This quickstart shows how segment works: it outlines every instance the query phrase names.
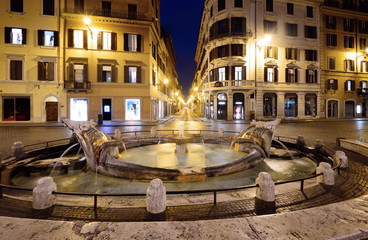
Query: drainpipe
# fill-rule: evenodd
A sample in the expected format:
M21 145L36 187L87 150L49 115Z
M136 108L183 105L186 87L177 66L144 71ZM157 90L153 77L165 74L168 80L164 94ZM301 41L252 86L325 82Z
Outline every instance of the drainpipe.
M255 4L254 8L255 18L254 16L255 23L254 27L255 35L255 47L254 45L255 53L255 81L254 98L254 111L255 119L257 119L257 110L256 106L257 96L256 94L257 90L257 12L256 14L257 6L257 0L255 0Z

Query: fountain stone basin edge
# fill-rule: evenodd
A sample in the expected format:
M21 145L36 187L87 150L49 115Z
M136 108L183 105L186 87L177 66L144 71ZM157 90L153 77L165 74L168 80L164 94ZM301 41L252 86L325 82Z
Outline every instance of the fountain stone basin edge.
M200 168L170 169L145 166L119 160L120 156L119 147L123 146L122 140L113 140L103 131L95 127L96 123L92 121L78 122L63 118L62 122L74 132L83 149L88 164L91 170L104 175L127 179L148 180L159 178L164 181L179 180L194 180L203 179L207 177L213 177L226 175L239 172L253 167L260 163L265 157L270 155L271 144L274 130L280 121L279 119L269 122L252 122L250 128L246 129L241 135L233 137L235 143L230 145L235 147L236 150L248 153L246 156L228 163L216 166ZM186 135L180 134L178 135L169 135L165 137L166 140L174 142L180 147L178 154L185 154L186 144L200 136L196 135Z

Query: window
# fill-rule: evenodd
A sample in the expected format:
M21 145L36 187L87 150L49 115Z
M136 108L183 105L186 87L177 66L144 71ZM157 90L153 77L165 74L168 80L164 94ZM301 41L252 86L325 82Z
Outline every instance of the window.
M308 93L305 96L305 115L308 116L316 116L317 114L317 98L316 94Z
M225 67L222 67L218 68L218 80L221 81L225 81L226 79L226 72Z
M290 83L297 83L298 81L298 69L292 68L286 68L285 71L285 82Z
M68 47L73 48L83 48L87 49L88 47L88 39L87 30L82 30L68 29Z
M277 115L277 95L274 93L265 93L263 96L263 115L266 117L276 117Z
M355 81L353 80L349 80L345 81L345 91L355 91Z
M218 28L217 27L218 33L219 35L227 33L229 33L229 19L226 19L219 21L217 26Z
M344 47L347 48L354 48L354 37L348 36L344 36Z
M234 0L234 7L237 8L242 8L243 6L243 0Z
M278 48L276 47L271 46L267 46L266 48L265 46L265 53L264 51L265 57L266 58L272 58L277 59L278 57Z
M54 81L55 77L55 73L54 69L55 63L53 62L47 62L39 61L38 64L38 80L45 81Z
M21 60L10 60L10 80L23 80L23 61Z
M337 35L335 34L326 34L327 46L337 46Z
M38 30L38 45L41 46L45 46L52 47L59 46L59 32L55 31L42 30Z
M125 74L124 78L124 82L127 83L141 83L141 67L139 66L125 66L124 69L125 72L123 73Z
M366 73L368 72L368 62L366 61L361 61L361 72Z
M84 1L86 0L74 0L74 9L76 13L84 13Z
M226 0L218 0L218 11L224 10L226 8L225 1Z
M326 27L327 29L331 29L336 30L336 17L334 16L326 16Z
M126 51L141 52L141 35L135 34L124 34L124 50Z
M277 23L276 21L272 21L264 20L264 32L267 33L276 34L277 32Z
M309 38L316 39L317 37L317 28L314 26L305 26L305 38Z
M84 64L74 64L74 81L78 83L83 83L84 81L85 73L84 75L85 71Z
M156 71L154 70L152 70L152 85L155 86L156 86Z
M317 61L317 50L305 50L305 60L308 61Z
M43 0L43 15L45 15L54 16L55 14L55 0Z
M366 38L359 38L360 49L362 50L366 50L367 46L366 42Z
M99 82L116 82L116 69L115 65L109 64L98 64L97 69L97 75L98 73L97 80Z
M317 83L317 70L309 69L307 69L306 72L306 83Z
M125 102L125 120L140 120L141 118L141 100L139 99L126 99Z
M245 33L246 25L246 18L236 17L232 17L231 20L231 32L233 35L236 34L240 34Z
M307 6L306 9L306 16L310 18L313 18L313 7L309 6Z
M298 49L294 48L285 48L285 59L290 60L297 60L298 54L297 56Z
M326 90L338 90L338 80L336 79L328 79L326 88L328 89Z
M288 36L297 36L297 24L286 23L285 34Z
M128 4L128 18L131 19L137 19L137 5L133 4Z
M223 45L225 46L221 46L217 48L217 50L218 56L216 57L220 58L229 56L229 45Z
M234 66L232 67L233 75L233 80L245 80L245 67L243 66Z
M232 44L231 47L231 55L234 56L245 56L245 47L244 50L244 55L243 52L243 45L241 44Z
M368 21L359 21L359 33L368 34Z
M336 69L335 68L335 58L333 57L329 57L328 60L328 68L332 70Z
M26 29L20 28L13 28L5 27L5 43L16 44L20 45L25 44L26 44Z
M293 15L294 13L294 4L292 3L287 3L287 14Z
M107 50L116 50L117 48L117 34L115 33L105 32L101 32L101 30L98 34L97 43L97 49L102 50L100 49Z
M350 32L354 32L354 20L352 19L344 19L344 31Z
M152 56L155 60L156 58L156 43L155 45L153 41L152 44Z
M10 0L10 12L14 12L23 13L23 0Z
M266 0L266 11L273 12L273 0Z
M360 83L360 87L362 92L367 92L367 81L361 81Z
M3 121L29 121L30 119L30 98L28 97L3 97Z
M214 16L213 15L213 6L211 6L210 11L210 17Z
M267 82L277 82L278 80L278 72L277 67L265 67L264 70L264 81Z
M109 1L102 1L102 14L103 16L107 16L107 17L111 16L111 2Z
M355 61L353 60L344 60L344 65L345 71L354 71L355 69Z

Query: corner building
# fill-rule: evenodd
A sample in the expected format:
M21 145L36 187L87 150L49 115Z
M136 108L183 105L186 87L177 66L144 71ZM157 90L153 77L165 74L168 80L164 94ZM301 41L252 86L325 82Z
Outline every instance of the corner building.
M71 119L78 120L96 119L100 113L103 120L110 120L119 121L132 120L155 121L171 113L175 107L174 94L180 90L175 69L176 61L171 40L171 35L160 29L160 1L156 0L133 1L125 0L110 1L84 0L65 0L62 5L61 16L61 28L64 52L62 56L64 65L64 87L67 94L67 114Z
M315 119L321 117L321 100L320 61L319 10L320 0L295 2L266 0L249 1L245 0L206 0L202 18L196 55L197 68L193 85L204 95L203 104L198 108L209 118L226 120L255 118L259 119L286 118Z

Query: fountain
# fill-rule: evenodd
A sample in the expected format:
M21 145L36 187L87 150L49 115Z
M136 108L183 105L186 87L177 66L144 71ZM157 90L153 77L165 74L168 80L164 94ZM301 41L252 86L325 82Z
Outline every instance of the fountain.
M223 133L221 137L211 134L184 134L184 126L181 125L178 134L164 135L157 135L156 130L150 130L155 134L138 136L129 135L112 138L96 127L94 122L74 122L67 119L62 119L67 127L72 129L82 147L89 171L69 170L67 174L59 174L53 178L60 188L65 190L94 192L98 191L107 192L145 192L146 184L143 180L151 180L157 178L163 180L168 190L179 189L200 189L225 187L234 187L242 185L253 184L259 172L265 171L270 173L274 181L285 180L308 176L314 173L317 165L307 156L295 148L291 150L271 148L273 133L280 120L269 122L252 122L249 127L237 136L230 136ZM20 175L12 179L14 184L26 187L35 182L29 178L25 179ZM295 161L288 157L291 153L295 156ZM96 177L99 173L99 181L94 184ZM37 179L37 176L32 174L31 179Z

